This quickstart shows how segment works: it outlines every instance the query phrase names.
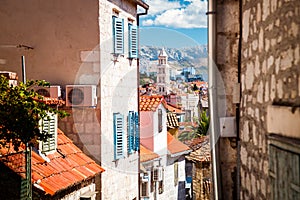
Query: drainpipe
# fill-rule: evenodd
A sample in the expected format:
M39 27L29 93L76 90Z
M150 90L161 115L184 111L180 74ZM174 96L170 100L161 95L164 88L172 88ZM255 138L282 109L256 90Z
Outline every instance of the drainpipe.
M237 199L240 199L240 174L241 164L240 148L241 150L240 141L240 103L236 104L236 121L237 141L237 173L236 184L237 192L236 190ZM241 93L242 95L241 86L241 66L242 46L242 0L239 0L239 34L238 53L238 76L239 94L239 102L241 102Z
M210 124L210 144L211 148L212 168L212 172L214 199L217 200L222 200L221 187L221 178L219 163L219 143L218 141L220 133L219 128L219 120L217 104L217 78L216 80L217 74L217 68L214 62L216 61L216 0L208 0L208 13L207 11L208 18L208 78L209 100Z
M139 125L139 130L140 128L140 111L139 113L140 107L139 103L140 99L139 84L140 83L139 64L140 63L139 59L139 55L138 53L137 63L137 94L138 100L137 98L138 111L139 115L137 116L139 117L138 121ZM139 174L140 172L140 149L139 147L138 154L138 189L138 199L140 200L141 198L140 191L140 187L141 183ZM149 6L145 8L145 12L141 13L137 13L137 25L139 28L140 22L140 16L147 15L148 13ZM138 42L138 51L139 53L140 47L140 42ZM140 129L139 132L140 134ZM140 137L139 138L140 140Z

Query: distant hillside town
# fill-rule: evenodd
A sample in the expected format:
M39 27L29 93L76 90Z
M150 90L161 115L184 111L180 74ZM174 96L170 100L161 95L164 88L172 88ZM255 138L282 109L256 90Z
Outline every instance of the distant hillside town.
M206 55L206 49L204 46L196 48L198 52L186 49L180 50L160 48L160 50L156 47L146 47L141 50L141 57L144 61L143 64L148 63L148 65L143 65L140 69L140 94L149 96L154 95L163 95L168 103L181 111L180 117L178 117L179 122L196 122L199 118L201 112L208 107L207 89L208 85L204 78L207 76L207 69L204 62L197 64L201 65L200 69L196 67L196 60L201 61ZM192 51L196 59L192 59ZM146 58L150 59L152 61L146 62ZM158 51L157 55L153 52ZM181 66L180 63L184 63Z

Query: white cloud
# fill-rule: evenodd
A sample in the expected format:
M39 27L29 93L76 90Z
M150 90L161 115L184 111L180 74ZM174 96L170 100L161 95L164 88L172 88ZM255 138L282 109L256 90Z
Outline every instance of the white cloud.
M150 7L149 12L152 6L153 6L154 13L157 13L151 21L147 20L142 24L145 26L151 26L153 25L170 27L177 28L198 28L207 27L207 18L206 14L207 8L207 1L193 0L185 0L184 3L179 6L181 7L175 6L176 3L179 4L179 2L168 2L164 0L148 0L147 4L148 3ZM165 7L167 4L175 7Z
M151 16L155 15L160 14L170 9L174 9L182 7L181 6L179 1L173 1L171 2L167 0L147 0L145 1L149 6L149 8L148 15Z
M151 19L146 19L148 20L143 20L142 23L143 26L150 26L154 25L154 21Z

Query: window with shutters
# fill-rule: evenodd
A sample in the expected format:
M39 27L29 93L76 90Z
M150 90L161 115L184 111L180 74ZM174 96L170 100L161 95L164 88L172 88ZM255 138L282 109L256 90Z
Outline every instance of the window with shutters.
M114 113L113 119L114 143L114 159L116 160L124 157L124 118L122 114L118 113Z
M269 173L271 193L271 199L278 200L285 199L289 200L298 199L300 196L300 155L299 140L297 144L296 139L287 139L283 137L276 137L270 136L269 147Z
M50 135L50 137L45 141L40 142L39 147L39 148L43 153L53 151L55 151L57 146L57 116L58 115L49 113L47 117L42 120L41 119L40 126L41 131L45 133Z
M113 19L113 45L114 51L113 53L117 55L124 54L124 20L120 18L114 16Z
M162 109L158 109L158 128L159 132L161 132L163 128L162 125Z
M129 25L128 29L129 31L129 39L128 37L129 43L129 58L138 58L138 27L134 25L130 24Z
M138 151L139 149L140 142L139 131L139 119L138 112L130 111L129 110L128 117L128 134L127 139L128 145L127 143L128 150L128 154L132 154L134 151Z

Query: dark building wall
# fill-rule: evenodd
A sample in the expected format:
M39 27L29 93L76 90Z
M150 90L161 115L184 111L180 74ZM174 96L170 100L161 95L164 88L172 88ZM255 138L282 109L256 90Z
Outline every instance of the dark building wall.
M0 199L13 200L20 199L21 193L21 176L16 173L13 171L11 169L1 162L0 163Z
M219 111L220 117L231 117L236 115L236 105L233 100L234 98L234 89L238 81L238 53L239 31L239 1L233 0L217 0L216 17L217 24L216 27L216 60L214 61L217 67L218 73L220 73L222 81L218 80L218 82L224 85L224 91L225 96L221 97L226 103L218 108L219 110L226 106L224 111ZM237 142L236 138L219 138L220 160L219 159L221 174L222 199L237 199L237 175L236 171L237 167Z

